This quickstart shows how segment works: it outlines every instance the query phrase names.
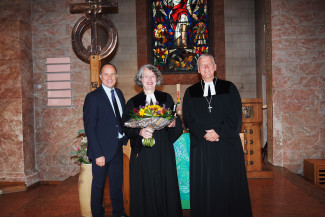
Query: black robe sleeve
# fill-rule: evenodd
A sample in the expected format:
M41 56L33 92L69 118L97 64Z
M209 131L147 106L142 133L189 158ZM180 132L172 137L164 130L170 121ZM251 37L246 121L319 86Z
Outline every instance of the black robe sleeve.
M182 134L183 133L182 122L179 116L177 114L176 119L176 123L175 127L170 127L172 128L166 127L166 130L168 131L169 139L170 142L174 143ZM173 109L174 105L174 102L171 96L168 93L167 98L167 103L166 103L170 109Z
M235 85L231 83L229 89L230 104L229 107L227 115L224 118L220 125L215 128L214 129L216 133L220 136L220 138L228 140L231 138L237 137L239 135L241 127L242 115L242 107L240 95Z
M189 88L188 88L185 93L184 95L183 102L183 117L186 128L187 128L190 130L191 134L191 144L195 146L195 145L199 143L204 139L204 135L206 134L205 128L203 125L196 123L195 122L195 118L194 113L191 109L192 104L191 106L190 100L191 96Z

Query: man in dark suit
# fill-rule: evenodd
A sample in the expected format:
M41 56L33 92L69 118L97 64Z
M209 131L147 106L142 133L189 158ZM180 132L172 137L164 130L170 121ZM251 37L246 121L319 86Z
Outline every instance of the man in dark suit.
M121 130L120 120L125 104L125 100L122 91L114 87L117 80L117 71L114 65L106 64L101 68L100 75L102 85L95 90L87 94L84 104L83 111L83 116L85 129L88 140L88 155L92 162L92 172L93 176L91 194L91 208L93 217L105 217L105 211L103 207L103 196L106 176L108 173L111 200L113 209L113 217L122 217L127 216L124 212L122 187L123 181L123 156L122 145L126 145L128 139Z

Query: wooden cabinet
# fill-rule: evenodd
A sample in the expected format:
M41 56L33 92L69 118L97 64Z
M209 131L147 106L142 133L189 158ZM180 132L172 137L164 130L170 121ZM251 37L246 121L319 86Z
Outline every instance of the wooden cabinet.
M263 171L262 168L261 143L261 128L263 120L262 107L262 99L256 98L252 99L242 99L242 123L241 132L243 136L243 147L245 159L247 174L248 178L268 178L272 177L272 173L269 171Z
M324 189L325 189L325 159L304 159L304 176L307 180L311 181L320 187Z
M244 150L246 167L247 171L253 171L262 170L261 152L260 139L259 140L260 134L260 128L259 126L255 126L251 124L245 124L244 127L245 129L243 130L244 134Z

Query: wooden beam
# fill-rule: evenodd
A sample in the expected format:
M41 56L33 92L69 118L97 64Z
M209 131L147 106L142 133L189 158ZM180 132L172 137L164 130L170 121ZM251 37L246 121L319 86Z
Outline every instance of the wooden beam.
M90 58L90 69L91 76L90 74L91 82L91 91L95 90L100 84L100 80L99 76L100 72L100 64L99 55L91 55Z

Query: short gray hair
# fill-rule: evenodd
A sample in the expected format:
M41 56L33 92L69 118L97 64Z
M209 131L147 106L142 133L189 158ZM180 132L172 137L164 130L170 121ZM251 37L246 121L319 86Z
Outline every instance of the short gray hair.
M216 64L215 60L213 56L214 55L212 55L208 53L203 53L197 60L197 66L199 69L199 61L201 57L210 57L212 60L214 64Z
M151 64L145 64L147 65L143 65L139 70L134 79L135 83L140 87L143 87L142 80L142 76L144 69L148 69L152 71L155 75L157 80L156 82L156 86L157 86L161 85L163 80L162 75L159 69L155 66Z

